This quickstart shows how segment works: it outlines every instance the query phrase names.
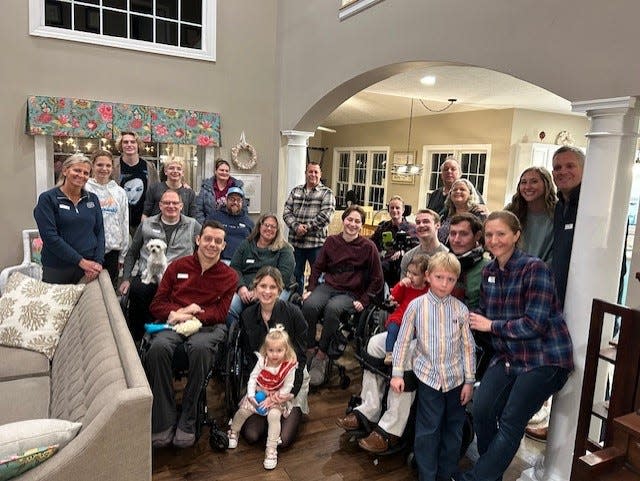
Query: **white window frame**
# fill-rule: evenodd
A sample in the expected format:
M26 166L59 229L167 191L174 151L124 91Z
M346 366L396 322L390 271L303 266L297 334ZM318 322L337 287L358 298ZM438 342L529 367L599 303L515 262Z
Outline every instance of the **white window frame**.
M55 27L45 26L45 19L44 0L29 0L29 17L30 35L50 38L54 38L92 44L179 57L216 62L216 24L217 0L203 0L202 19L202 46L200 50L150 42L77 31ZM155 19L155 15L151 15Z
M476 152L481 152L486 153L485 169L483 187L483 197L486 201L488 192L491 154L492 144L445 144L443 145L423 145L422 150L422 170L423 174L421 177L419 193L419 199L426 199L432 191L429 187L430 180L432 172L431 167L431 154L437 152L452 152L454 157L459 161L461 153ZM425 201L422 207L427 206Z
M348 152L350 155L350 159L354 159L356 153L367 152L367 172L365 186L365 196L364 200L365 206L369 206L368 194L371 187L381 187L383 190L383 207L387 202L387 197L389 177L389 170L388 170L390 150L390 146L362 146L356 147L350 146L348 147L334 147L333 152L332 176L331 183L332 189L337 189L339 169L340 154ZM373 153L385 153L387 160L385 178L383 185L372 184L373 166ZM355 165L350 162L349 171L349 184L353 185L352 177L355 173Z

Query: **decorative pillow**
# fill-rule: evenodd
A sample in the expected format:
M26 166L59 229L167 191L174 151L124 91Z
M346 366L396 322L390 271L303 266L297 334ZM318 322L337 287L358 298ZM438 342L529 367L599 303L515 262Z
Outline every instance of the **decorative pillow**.
M0 345L23 348L40 352L52 359L62 331L85 286L84 284L74 285L67 285L49 284L29 277L16 271L10 277L6 285L4 294L0 299Z
M58 451L58 446L56 445L37 448L32 449L20 454L12 456L4 460L0 460L0 481L5 481L11 479L40 464L48 459Z
M58 419L35 419L10 423L0 426L0 459L4 459L11 455L24 452L37 447L56 445L61 449L69 443L77 434L82 426L81 423Z

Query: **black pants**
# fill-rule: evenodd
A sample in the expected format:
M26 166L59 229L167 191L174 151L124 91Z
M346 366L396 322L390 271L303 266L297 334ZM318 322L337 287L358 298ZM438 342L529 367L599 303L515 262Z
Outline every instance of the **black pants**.
M117 283L119 271L119 260L120 250L111 250L105 254L103 266L109 273L114 288L117 287Z
M144 334L144 324L153 322L154 320L149 310L149 307L157 290L158 285L154 283L146 284L142 283L139 275L130 279L129 296L129 306L127 319L132 336L134 340L141 340Z
M84 270L77 266L72 266L60 269L43 266L43 273L42 278L43 282L55 284L77 284L84 275Z

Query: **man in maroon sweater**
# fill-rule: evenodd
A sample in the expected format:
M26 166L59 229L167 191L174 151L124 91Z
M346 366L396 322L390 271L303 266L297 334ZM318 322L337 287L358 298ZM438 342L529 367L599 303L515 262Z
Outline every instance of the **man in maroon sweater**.
M153 394L152 425L152 443L154 447L168 446L172 441L175 447L188 447L194 445L195 439L197 402L203 382L218 353L220 343L225 341L227 335L226 318L233 294L237 288L238 277L235 271L219 260L225 245L225 232L221 224L215 221L208 221L203 224L200 234L196 240L197 250L194 254L177 259L168 266L149 309L156 320L174 325L196 318L202 323L201 329L187 338L172 330L161 331L152 336L150 346L144 358L144 364ZM175 350L183 342L189 361L188 381L183 393L181 414L179 420L175 403L172 379L172 361Z

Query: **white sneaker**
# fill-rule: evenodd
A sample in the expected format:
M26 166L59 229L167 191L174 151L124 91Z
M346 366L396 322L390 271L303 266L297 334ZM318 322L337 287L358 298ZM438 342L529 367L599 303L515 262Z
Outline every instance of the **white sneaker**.
M229 430L227 434L228 438L228 449L233 449L237 448L238 444L238 435L235 431Z
M265 458L263 464L265 469L270 470L274 469L277 465L277 452L276 448L266 448L265 453Z

